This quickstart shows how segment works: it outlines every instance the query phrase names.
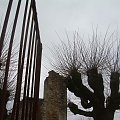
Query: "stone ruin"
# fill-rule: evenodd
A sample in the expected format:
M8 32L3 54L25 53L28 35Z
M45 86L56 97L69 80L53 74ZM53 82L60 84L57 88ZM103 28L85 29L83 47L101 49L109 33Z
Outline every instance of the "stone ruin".
M50 70L49 75L46 79L44 83L44 98L40 100L39 105L40 103L39 107L40 106L38 113L38 120L63 120L67 120L67 92L66 83L64 77L59 75L59 74L53 71L51 71ZM40 115L41 113L41 117Z

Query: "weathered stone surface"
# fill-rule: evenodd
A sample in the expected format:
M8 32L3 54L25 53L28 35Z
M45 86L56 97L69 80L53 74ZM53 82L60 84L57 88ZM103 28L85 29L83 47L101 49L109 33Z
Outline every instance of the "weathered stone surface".
M55 71L50 71L49 74L50 75L46 78L44 88L44 105L43 109L44 113L43 116L43 120L66 120L67 118L67 91L64 77L60 76L59 74L54 72Z

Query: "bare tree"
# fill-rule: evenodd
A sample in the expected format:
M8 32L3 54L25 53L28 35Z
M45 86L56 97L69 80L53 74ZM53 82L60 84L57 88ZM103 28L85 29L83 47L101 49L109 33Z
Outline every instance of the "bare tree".
M79 108L78 105L70 101L69 100L68 106L73 113L89 117L93 117L94 119L95 120L113 120L115 111L119 109L120 107L120 97L119 88L120 66L120 42L115 38L114 34L108 35L108 30L102 38L98 33L93 31L92 39L87 40L89 41L83 42L86 40L83 40L77 32L75 33L73 38L73 42L71 42L67 34L68 42L66 43L62 41L58 48L57 46L55 57L56 63L53 63L54 68L60 73L64 76L66 77L67 83L67 87L75 96L79 97L81 102L81 106L85 109L86 109L85 111ZM86 110L91 108L91 112Z
M12 51L10 66L8 78L7 83L7 89L6 100L6 105L7 103L7 102L13 100L14 98L15 93L16 89L16 78L17 62L17 50L15 46L14 49ZM7 59L8 49L9 41L7 37L9 37L9 35L7 35L5 39L6 39L3 47L2 52L0 59L0 105L1 107L2 93L3 91L2 88L3 90L4 78L6 68L4 67L6 67L6 63ZM6 107L6 111L5 115L6 113L5 117L7 114L7 109Z

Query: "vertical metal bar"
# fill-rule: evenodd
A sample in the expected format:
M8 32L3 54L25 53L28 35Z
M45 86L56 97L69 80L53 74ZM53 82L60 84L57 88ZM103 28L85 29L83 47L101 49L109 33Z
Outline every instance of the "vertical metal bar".
M35 78L35 74L36 64L36 48L37 44L36 46L36 40L35 42L34 55L33 68L32 78L31 89L31 95L30 95L33 100L33 90ZM30 105L29 114L29 120L33 119L32 118L32 113L33 109L32 111L33 105L33 101L30 101Z
M13 42L15 32L17 21L20 8L21 2L21 0L19 0L18 3L16 12L15 17L15 18L12 31L10 41L8 54L7 58L6 67L4 80L3 91L3 96L1 97L3 97L2 101L1 114L0 120L3 120L4 118L4 113L6 105L5 106L5 101L7 89L7 81L9 69L10 61L11 54Z
M37 13L35 0L31 0L32 2L33 15L34 16L35 24L37 32L36 35L37 33L37 37L40 41L40 34L38 33L40 33L38 21L37 17Z
M5 17L5 18L2 30L0 38L0 57L1 57L3 45L5 37L7 27L10 13L13 1L14 0L9 0L9 1L6 14Z
M38 26L37 13L36 9L35 0L32 0L32 4L33 14L35 22L36 34L37 45L37 49L36 64L35 79L34 94L33 110L33 115L32 120L37 120L38 105L39 99L39 90L40 78L41 64L42 50L42 44L40 42L39 27Z
M23 99L25 99L26 95L26 87L27 89L27 97L29 97L30 85L31 69L33 69L32 83L31 88L31 96L33 96L33 85L34 87L34 95L33 108L31 104L32 103L30 100L30 107L29 111L30 113L29 118L28 115L28 102L25 109L23 104L23 107L22 112L26 111L26 115L25 119L31 119L31 117L35 120L37 119L37 108L39 97L39 89L40 77L41 63L42 49L42 45L40 42L39 28L38 24L37 15L36 9L35 0L31 0L32 2L32 6L33 14L35 25L35 32L33 33L34 35L36 31L36 37L35 46L34 43L32 48L30 47L28 49L29 52L31 48L31 59L29 56L29 53L28 55L28 59L31 61L27 60L27 62L26 71L29 67L29 77L28 77L28 73L26 72L25 83L26 81L24 88L24 94ZM26 33L25 30L25 26L27 13L28 7L28 1L30 0L26 0L26 3L24 13L22 28L21 36L19 53L18 68L17 84L15 97L12 115L11 120L18 120L19 114L20 97L21 91L22 78L23 72L24 62L26 51L26 46L28 38L28 32L30 19L31 13L31 3L30 6L29 13L26 28ZM16 26L18 17L19 11L21 4L21 0L19 0L18 3L13 26L12 33L11 37L10 42L7 60L6 67L5 76L4 80L2 102L2 106L0 110L0 120L3 120L4 118L5 105L5 101L7 86L7 81L9 70L10 60L13 43ZM0 39L0 56L1 58L2 49L6 32L9 17L13 0L10 0L8 6L2 31ZM34 53L34 57L32 60L33 54ZM31 37L31 33L30 31L30 35ZM24 40L24 36L25 34L25 38ZM27 83L27 79L28 79L28 83ZM22 118L24 119L24 115ZM30 44L32 43L29 43L30 46L31 46ZM34 41L34 36L33 39ZM31 114L32 113L33 111L33 114ZM33 117L31 116L34 115ZM23 43L24 41L24 45ZM32 51L34 50L34 52ZM32 62L33 61L35 62ZM28 84L28 87L27 85Z
M29 0L26 0L26 3L25 7L23 20L22 29L21 37L20 44L19 56L18 65L18 73L17 80L19 78L20 74L21 60L22 53L23 41L25 28L26 16L27 15L28 3ZM17 85L15 97L13 108L11 119L11 120L15 120L14 119L16 108L17 97L18 93L17 94L18 89L19 81L17 81Z
M30 5L29 13L28 17L26 29L25 39L24 43L23 52L22 60L20 70L20 75L17 80L19 82L18 86L18 90L17 93L18 91L17 99L16 112L16 120L18 120L19 116L19 112L20 100L21 89L22 77L23 73L24 61L25 58L26 46L28 38L28 33L30 20L31 12L31 3Z
M29 96L30 82L31 73L32 67L32 62L33 54L34 50L33 52L34 49L33 49L35 45L35 40L33 36L33 39L31 51L30 62L29 70L28 83L27 88L28 86L27 91L26 104L26 111L24 112L26 112L25 116L25 120L27 120L28 116L29 116L28 113L28 107L29 101L28 100Z
M37 120L38 107L39 97L39 90L40 78L41 64L42 50L42 45L38 39L37 44L37 52L36 65L35 81L34 92L34 97L33 110L33 114L34 118L33 116L32 120Z
M26 89L27 85L28 71L29 66L30 62L29 64L30 54L30 50L32 43L31 45L32 37L32 31L34 31L33 24L33 19L32 17L31 28L30 33L30 37L29 41L30 39L29 43L28 52L27 62L26 71L25 78L24 91L23 99L22 108L22 115L21 119L24 120L25 108L25 101L26 97L25 99L26 95ZM34 34L33 35L34 37Z

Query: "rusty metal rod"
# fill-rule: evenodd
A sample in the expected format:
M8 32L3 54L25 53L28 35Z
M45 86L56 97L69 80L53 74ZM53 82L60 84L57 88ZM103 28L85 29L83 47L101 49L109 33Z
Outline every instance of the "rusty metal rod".
M20 69L21 65L21 61L22 51L23 41L25 28L26 18L28 6L28 1L30 0L26 0L26 3L24 13L23 21L21 34L20 47L19 52L18 65L18 74L17 78L19 78ZM17 103L17 93L18 95L17 90L18 92L17 88L19 87L17 87L19 83L17 80L16 91L15 98L13 108L11 119L12 120L14 120L14 118L16 110L16 103L17 105L16 101Z
M41 64L42 50L42 45L40 41L39 27L38 24L37 14L35 0L32 0L32 6L35 23L36 33L37 46L37 50L36 63L35 79L34 92L34 97L33 106L33 110L32 113L33 111L32 117L33 115L32 120L37 120L37 113L38 109L39 95L39 90L40 78Z
M26 90L27 84L28 74L28 70L30 62L29 63L30 59L29 61L30 57L30 51L31 47L32 43L31 45L32 39L32 32L34 31L33 24L33 19L32 17L31 28L30 32L29 45L28 49L27 62L26 71L25 75L25 79L24 90L22 104L22 112L21 119L24 120L25 112L25 107L26 97L25 99L26 95ZM33 33L33 35L34 35L34 34Z
M36 38L40 40L40 34L38 33L40 33L38 21L37 12L36 8L36 4L35 0L31 0L32 4L33 14L35 22L35 23L37 34L36 36L38 37Z
M7 89L7 83L9 68L10 64L10 60L12 49L14 37L16 26L19 13L21 2L21 0L18 1L17 9L15 15L15 17L12 30L10 41L8 53L6 65L5 74L3 88L2 102L1 106L2 104L1 109L1 115L0 120L4 120L4 116L6 105L5 103L6 99L5 101Z
M30 62L29 70L28 81L27 90L26 103L26 111L24 112L26 112L25 116L25 120L27 120L27 119L29 115L28 114L28 110L29 108L28 109L29 105L28 107L29 101L28 102L29 94L30 89L29 91L30 87L30 80L32 67L32 62L34 50L33 52L34 49L33 49L35 45L35 40L33 38L31 51Z
M40 84L39 86L40 82L40 78L41 64L42 50L42 45L38 39L37 40L37 53L36 64L35 79L34 93L34 97L33 110L33 114L34 118L33 116L32 120L37 120L37 114L38 108L39 96L39 92Z
M17 80L19 78L20 74L21 60L22 52L23 42L25 27L26 18L28 7L28 1L30 0L26 0L26 3L24 13L23 21L21 34L20 47L19 52L18 65L18 73ZM17 101L18 91L19 81L17 81L16 90L15 98L13 108L11 119L12 120L14 120L15 113L16 111L16 107Z
M20 102L21 88L22 80L23 70L25 58L26 48L28 37L28 32L30 23L29 25L30 21L31 13L31 8L30 6L28 17L26 28L25 40L24 43L23 52L21 65L20 70L20 76L17 80L19 81L18 90L17 102L16 111L16 120L18 120L19 116L19 110Z
M31 92L30 96L33 100L33 91L34 93L33 89L35 80L35 76L36 62L36 45L37 47L36 42L35 40L34 54L34 55L33 59L34 57L33 63L33 68L32 79L31 88ZM33 101L30 101L30 105L29 114L29 120L33 119L32 118L33 105Z
M6 13L5 18L3 25L3 26L0 38L0 57L1 57L3 45L5 37L7 27L9 18L12 5L13 1L14 0L9 0L9 1Z

